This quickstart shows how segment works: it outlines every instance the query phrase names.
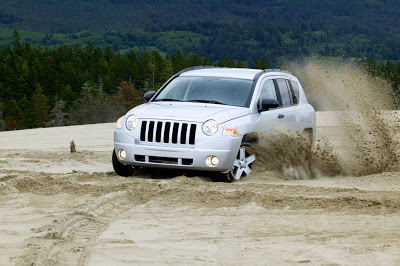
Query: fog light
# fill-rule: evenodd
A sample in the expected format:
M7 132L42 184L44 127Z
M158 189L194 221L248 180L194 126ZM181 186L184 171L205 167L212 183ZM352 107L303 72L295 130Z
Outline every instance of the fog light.
M215 166L219 164L219 160L218 157L212 157L211 162L211 163Z
M126 158L126 152L122 149L120 149L118 153L119 154L119 158L123 160Z
M210 167L214 167L218 165L219 163L219 158L215 156L208 156L206 159L206 165Z

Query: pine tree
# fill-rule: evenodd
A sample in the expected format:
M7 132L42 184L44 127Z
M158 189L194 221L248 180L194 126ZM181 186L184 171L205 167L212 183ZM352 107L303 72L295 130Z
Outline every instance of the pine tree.
M3 118L3 111L2 107L3 109L3 105L0 101L0 131L3 131L5 128L5 126Z
M235 67L240 68L246 68L247 67L245 63L239 58L237 62Z
M153 71L152 75L153 75L152 80L153 90L156 86L157 88L157 84L161 83L161 72L164 67L164 61L159 52L155 51L153 51L152 54L152 71Z
M43 91L40 84L38 83L32 97L33 111L34 122L36 127L44 127L46 122L49 120L48 115L49 110L49 106L47 102L48 101L46 97L43 93Z
M17 54L20 54L22 50L22 47L18 31L14 30L13 36L13 40L14 50Z
M143 88L145 85L145 83L150 84L152 84L152 75L151 58L148 53L144 53L142 54L141 54L138 62L139 66L138 71L138 84L140 88Z
M174 66L174 67L173 71L176 73L184 69L188 66L186 63L187 59L186 54L182 55L180 51L181 50L177 50L176 55L174 56L172 56L172 62Z
M192 57L192 66L200 66L204 63L203 62L200 56L195 54Z
M267 63L266 63L265 59L260 57L261 58L258 58L255 60L254 69L267 69L268 67Z
M13 129L18 128L20 129L25 128L26 123L25 122L25 115L23 111L20 106L20 103L18 102L14 99L9 99L9 98L4 100L3 111L3 116L7 117L11 117L12 120L14 125L15 125ZM6 127L7 125L7 120L5 119Z
M164 66L160 74L160 83L156 84L156 88L157 90L173 75L171 63L169 59L165 59L164 64Z

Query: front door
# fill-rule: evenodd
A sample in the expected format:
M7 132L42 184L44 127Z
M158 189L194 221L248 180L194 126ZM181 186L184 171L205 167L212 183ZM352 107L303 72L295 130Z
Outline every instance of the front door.
M259 113L260 125L256 130L259 136L259 140L265 140L272 136L278 135L282 131L286 118L285 108L279 107L267 111L263 111ZM261 107L261 103L262 99L274 99L278 101L281 105L280 97L277 88L276 83L272 78L267 78L262 81L260 93L258 99L258 106Z

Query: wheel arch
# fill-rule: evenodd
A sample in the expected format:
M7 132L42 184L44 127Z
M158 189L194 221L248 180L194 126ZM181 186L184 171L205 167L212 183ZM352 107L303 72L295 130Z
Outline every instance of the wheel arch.
M257 133L255 132L248 132L250 133L246 133L243 137L242 140L242 144L253 145L253 144L257 144L259 139L259 137Z

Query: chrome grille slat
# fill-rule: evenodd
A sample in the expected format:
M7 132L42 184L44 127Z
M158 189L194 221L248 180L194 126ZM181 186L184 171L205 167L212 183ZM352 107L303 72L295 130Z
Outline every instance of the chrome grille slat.
M158 122L154 122L153 135L153 142L157 142L156 135L158 126Z
M192 125L188 124L186 130L186 144L190 144L190 130L191 132L190 128L191 130L191 126Z
M177 142L175 143L179 144L183 144L181 142L181 135L182 127L182 123L179 123L178 125L177 138Z
M141 121L140 138L140 142L157 143L162 143L176 145L194 145L195 143L196 124L194 123L181 122L163 121L147 120Z
M162 144L164 141L164 132L166 123L165 122L161 122L162 124L161 132L160 141Z
M168 143L171 144L172 142L173 128L174 123L171 122L170 124L169 133L169 139Z
M148 126L148 130L147 141L152 142L154 141L154 123L155 125L154 121L150 121Z
M145 130L145 133L144 138L143 136L144 141L148 141L148 137L149 127L149 122L147 122L146 125L147 126Z

